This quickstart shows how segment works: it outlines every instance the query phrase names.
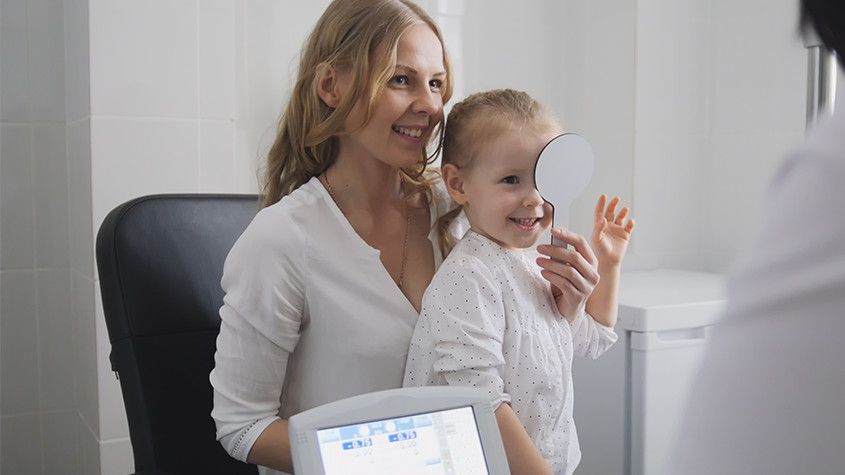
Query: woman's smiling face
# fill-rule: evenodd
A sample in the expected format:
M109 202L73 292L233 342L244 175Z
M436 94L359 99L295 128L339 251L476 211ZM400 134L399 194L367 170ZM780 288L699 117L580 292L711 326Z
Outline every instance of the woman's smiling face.
M341 148L356 154L364 154L393 167L412 167L418 163L435 127L443 119L443 100L440 89L447 78L442 45L434 32L423 22L411 27L401 36L397 46L396 67L393 75L383 89L376 103L370 120L360 127L367 106L363 99L358 102L346 121L346 129L353 131L341 137Z

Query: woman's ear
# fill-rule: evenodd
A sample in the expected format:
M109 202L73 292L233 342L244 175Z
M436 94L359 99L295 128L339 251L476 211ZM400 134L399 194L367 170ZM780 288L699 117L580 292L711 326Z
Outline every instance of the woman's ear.
M333 66L325 62L319 64L316 69L315 78L317 93L321 100L329 107L334 109L339 106L342 96L341 86L337 69Z
M466 204L467 198L464 188L464 180L461 173L461 170L453 164L444 164L441 168L441 172L443 176L444 183L449 194L455 202L462 206Z

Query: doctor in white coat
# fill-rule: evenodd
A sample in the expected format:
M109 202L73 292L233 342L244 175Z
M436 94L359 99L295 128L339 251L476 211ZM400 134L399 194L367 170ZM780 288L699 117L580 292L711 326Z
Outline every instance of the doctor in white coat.
M714 329L711 348L695 383L697 388L689 402L683 432L675 452L667 455L672 459L672 474L824 474L845 473L845 106L832 117L817 125L805 144L792 153L782 165L769 189L762 226L753 247L749 248L729 283L726 319ZM845 3L841 0L801 0L801 27L815 28L824 43L841 58L845 57Z

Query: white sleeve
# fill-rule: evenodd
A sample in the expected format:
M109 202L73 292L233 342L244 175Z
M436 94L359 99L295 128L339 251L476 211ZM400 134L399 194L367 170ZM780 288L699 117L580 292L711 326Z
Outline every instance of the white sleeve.
M841 184L845 176L845 162L842 155L845 126L824 137L834 143L809 143L781 167L767 194L761 225L730 278L724 318L712 330L705 356L688 392L683 431L679 432L669 472L689 474L722 473L842 473L845 456L839 445L845 434L845 417L842 410L842 395L845 384L845 347L842 343L842 319L845 297L845 222L841 218Z
M304 250L300 240L296 239L293 226L282 229L277 219L262 211L235 244L227 257L221 282L225 294L223 306L220 310L221 324L215 357L215 366L209 377L214 389L214 406L211 414L216 423L218 439L230 455L239 460L245 461L255 441L267 426L277 419L288 358L297 344L304 300L304 274L301 261Z
M607 327L595 321L592 316L585 312L581 312L580 316L570 323L573 339L574 351L575 355L592 359L596 359L603 354L616 342L618 337L613 328Z
M429 334L420 336L432 342L434 363L432 369L435 374L441 376L449 386L472 386L486 389L495 410L501 402L510 402L510 395L505 392L503 377L504 364L503 341L505 330L504 308L499 287L486 267L475 259L462 259L461 265L446 268L425 300L420 318L425 320L424 328Z

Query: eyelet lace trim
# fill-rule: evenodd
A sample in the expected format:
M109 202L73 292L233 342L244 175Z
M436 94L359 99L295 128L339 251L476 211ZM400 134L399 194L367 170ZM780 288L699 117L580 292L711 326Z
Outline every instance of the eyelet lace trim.
M255 421L248 426L248 427L243 430L234 445L233 449L233 453L238 459L242 458L240 453L242 446L243 441L247 435L251 430L259 421Z

